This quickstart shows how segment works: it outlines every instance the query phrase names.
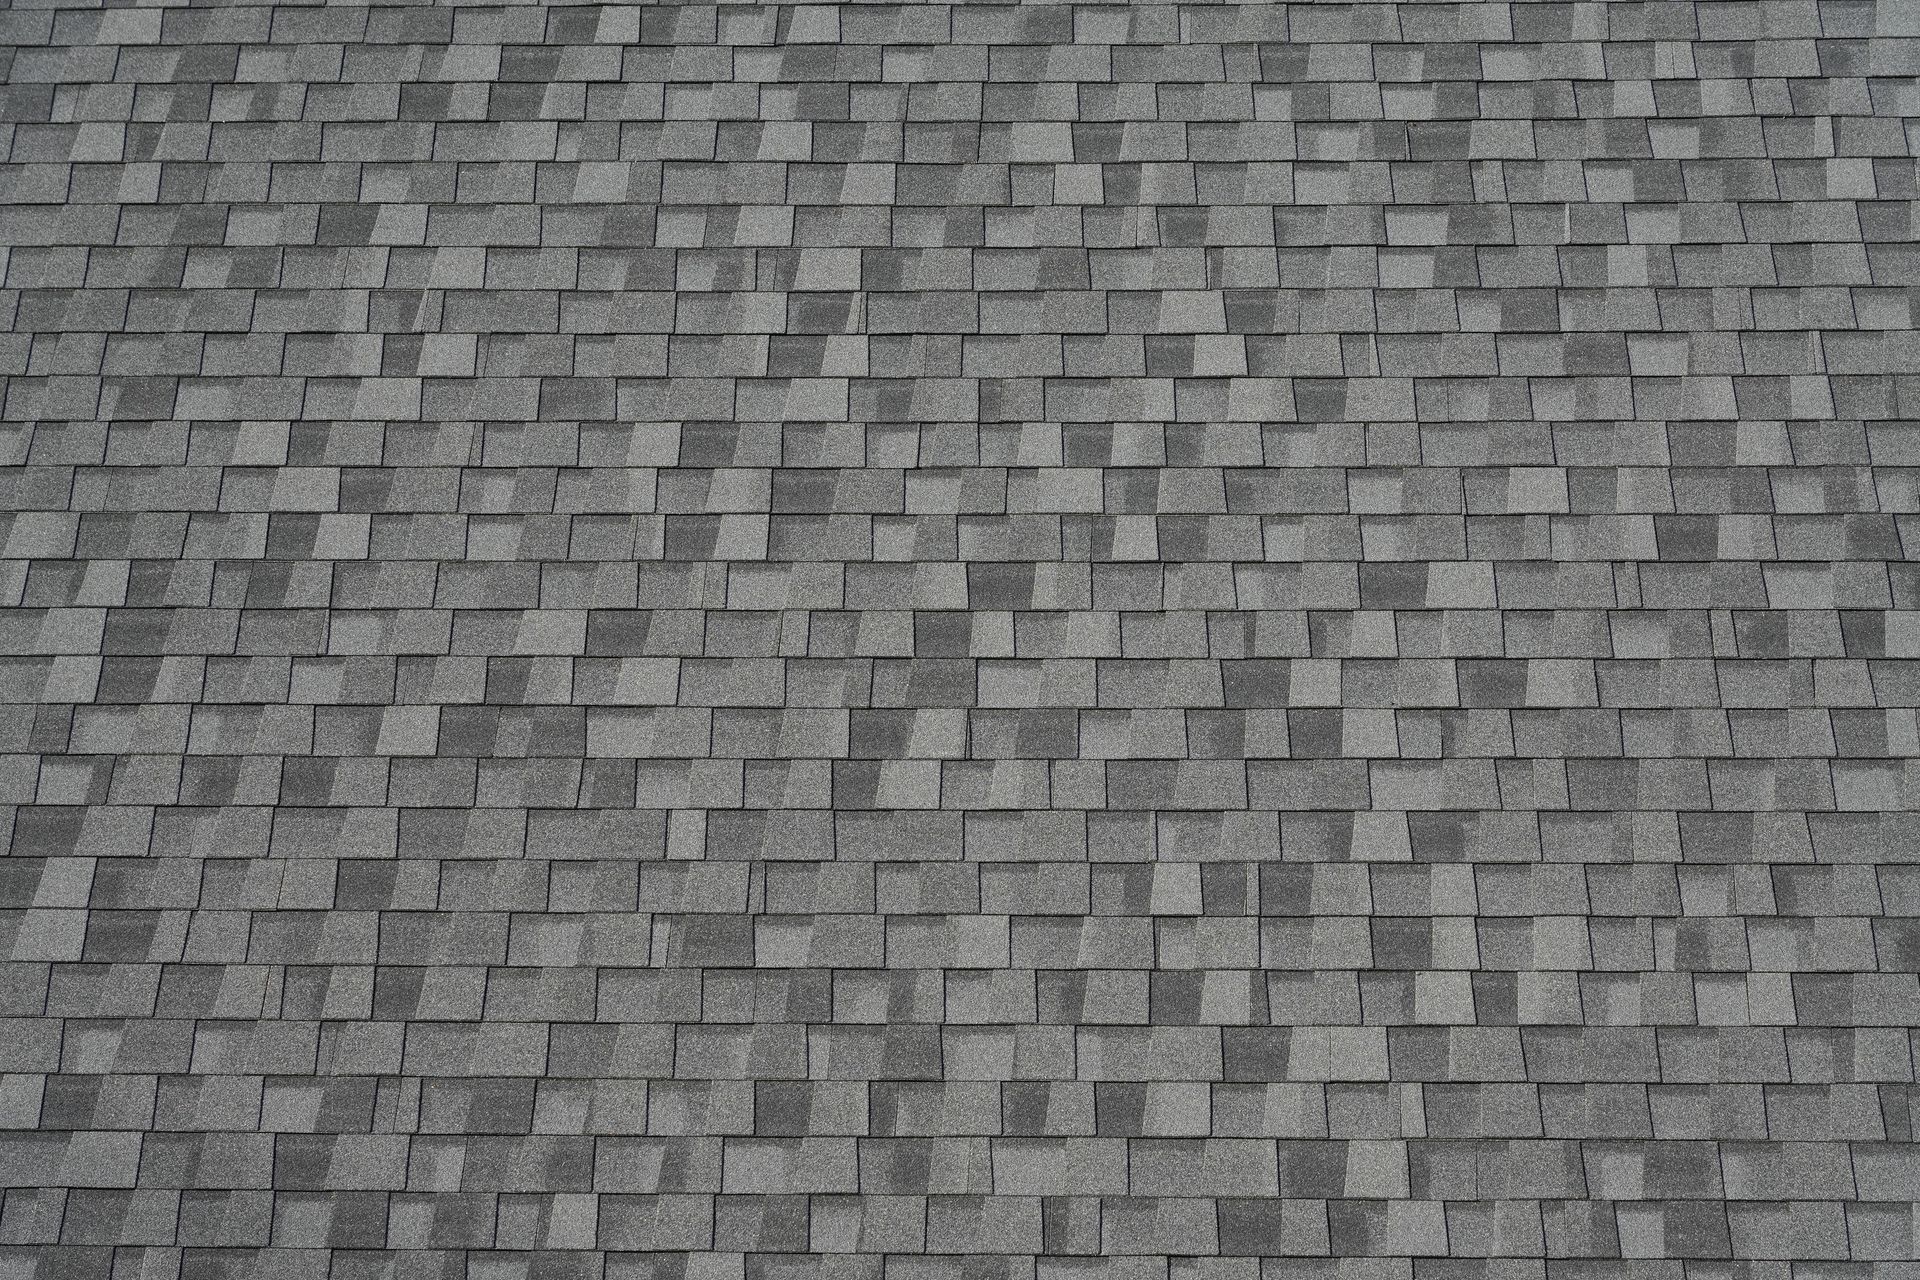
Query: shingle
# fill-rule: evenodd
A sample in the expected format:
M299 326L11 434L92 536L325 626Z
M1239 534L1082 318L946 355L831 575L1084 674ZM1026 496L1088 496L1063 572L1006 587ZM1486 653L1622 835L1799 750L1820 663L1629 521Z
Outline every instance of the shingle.
M1886 109L1912 33L1870 6L1172 7L993 5L63 13L9 15L11 168L0 200L4 490L0 814L18 865L0 877L11 1116L31 1180L0 1207L0 1232L58 1272L179 1248L187 1270L577 1274L882 1270L1012 1280L1101 1267L1136 1279L1308 1269L1353 1276L1730 1264L1870 1267L1910 1255L1911 859L1913 575L1898 554L1907 509L1911 142Z

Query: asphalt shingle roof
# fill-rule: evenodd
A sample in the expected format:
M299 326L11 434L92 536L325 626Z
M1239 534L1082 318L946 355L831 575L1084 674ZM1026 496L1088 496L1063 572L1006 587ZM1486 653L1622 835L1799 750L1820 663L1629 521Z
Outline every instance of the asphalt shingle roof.
M22 0L0 13L0 945L0 1280L1920 1280L1920 572L1908 552L1920 506L1920 5L1908 0L1596 3L186 4L83 9Z

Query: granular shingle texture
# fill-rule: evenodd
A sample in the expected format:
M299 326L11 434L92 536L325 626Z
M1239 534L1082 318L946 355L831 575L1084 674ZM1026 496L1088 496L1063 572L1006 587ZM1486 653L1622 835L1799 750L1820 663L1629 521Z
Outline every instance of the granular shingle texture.
M0 23L0 962L0 1280L1859 1280L1920 1277L1920 556L1920 0L1703 3L49 5L17 0Z

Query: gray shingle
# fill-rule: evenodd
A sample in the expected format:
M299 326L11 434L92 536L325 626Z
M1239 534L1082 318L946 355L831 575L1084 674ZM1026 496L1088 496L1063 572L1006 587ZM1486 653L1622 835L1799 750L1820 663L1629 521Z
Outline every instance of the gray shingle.
M293 1275L770 1276L1055 1280L1097 1268L1135 1280L1752 1270L1875 1273L1912 1256L1916 701L1920 581L1902 554L1914 487L1913 136L1898 108L1916 27L1897 6L861 5L311 9L9 12L0 234L0 809L11 856L0 869L0 1234L28 1269Z

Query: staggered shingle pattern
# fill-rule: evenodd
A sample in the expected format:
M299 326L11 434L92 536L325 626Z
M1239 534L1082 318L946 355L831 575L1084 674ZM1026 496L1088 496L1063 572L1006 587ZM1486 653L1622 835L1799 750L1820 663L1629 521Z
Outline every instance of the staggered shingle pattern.
M1920 966L1920 261L1920 3L559 5L39 8L0 12L0 701L0 1276L10 1280L1854 1280L1918 1276Z

